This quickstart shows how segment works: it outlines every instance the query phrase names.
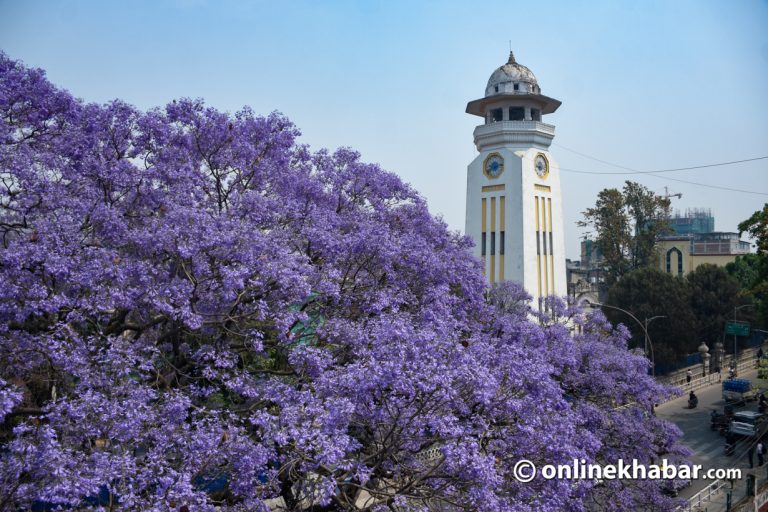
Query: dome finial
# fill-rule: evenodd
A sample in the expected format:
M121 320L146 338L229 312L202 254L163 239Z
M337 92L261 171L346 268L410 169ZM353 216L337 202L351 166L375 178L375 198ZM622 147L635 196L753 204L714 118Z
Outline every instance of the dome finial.
M511 49L510 51L508 62L508 64L515 64L516 62L513 51Z

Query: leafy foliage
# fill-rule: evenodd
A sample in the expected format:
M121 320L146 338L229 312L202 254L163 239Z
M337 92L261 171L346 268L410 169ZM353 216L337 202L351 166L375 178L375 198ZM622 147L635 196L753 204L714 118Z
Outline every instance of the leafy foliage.
M641 268L626 275L609 289L606 303L630 311L642 322L655 316L665 316L648 324L648 332L651 339L656 362L674 363L680 356L694 352L697 346L696 334L691 328L696 319L691 306L691 291L686 280L669 275L654 268ZM644 347L644 334L642 328L623 312L605 308L605 315L614 323L622 323L628 326L633 334L631 347Z
M745 232L755 239L757 246L757 254L738 257L736 262L728 266L728 271L737 277L742 284L745 295L751 298L755 303L758 322L764 328L768 328L768 202L762 209L757 211L748 219L738 225L740 235Z
M710 264L702 264L686 276L691 293L691 304L695 319L695 331L697 340L705 342L712 348L714 343L720 341L725 328L726 321L733 319L734 308L741 303L738 283L721 267Z
M174 101L165 108L143 113L117 100L106 105L83 104L47 82L43 73L0 55L0 423L0 509L25 509L36 503L113 510L267 510L280 501L287 510L582 510L610 502L615 510L669 509L673 504L654 482L569 482L536 478L526 485L513 480L513 466L522 457L541 464L572 464L573 459L612 463L621 458L649 463L683 458L678 430L650 414L654 403L670 391L647 377L648 360L626 350L627 331L553 301L553 315L532 323L525 292L507 284L486 295L479 264L469 256L468 241L429 215L425 201L394 175L363 161L351 150L313 152L296 143L297 129L279 113L259 118L246 108L231 116L191 100ZM571 337L564 322L581 326L581 334Z
M645 187L635 182L627 181L621 191L617 189L604 189L599 193L595 206L583 212L584 220L579 222L579 226L590 226L595 230L597 246L603 256L606 267L606 281L610 285L626 274L637 268L652 266L656 261L655 243L658 236L666 233L669 229L666 213L669 207L669 199L656 195Z

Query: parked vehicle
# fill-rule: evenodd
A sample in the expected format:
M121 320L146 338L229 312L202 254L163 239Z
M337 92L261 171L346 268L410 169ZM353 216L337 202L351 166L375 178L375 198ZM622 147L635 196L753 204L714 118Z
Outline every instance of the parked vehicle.
M750 411L742 411L735 413L728 429L729 434L751 437L757 437L765 431L766 425L764 421L765 415L758 412Z

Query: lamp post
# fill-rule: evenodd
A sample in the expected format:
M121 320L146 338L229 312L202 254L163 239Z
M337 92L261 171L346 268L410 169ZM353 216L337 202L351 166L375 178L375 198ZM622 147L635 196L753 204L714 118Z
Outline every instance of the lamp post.
M741 309L755 306L752 304L746 304L738 307L734 307L734 330L735 326L737 319L737 311ZM734 348L733 363L735 368L737 364L737 336L734 331Z
M663 318L668 318L664 315L658 315L650 318L645 317L645 326L644 330L645 334L645 349L646 355L648 352L648 347L650 344L650 338L648 332L648 324L652 322L653 320ZM655 366L654 371L655 373ZM654 363L655 365L655 360Z
M585 303L592 308L596 307L604 307L620 311L630 316L643 330L647 345L650 349L652 368L652 375L655 376L655 358L652 343L646 327L649 322L656 318L665 318L662 316L657 316L650 319L646 319L646 324L642 323L637 317L627 310L614 306L596 302L591 302L585 299ZM646 350L646 356L647 354L647 348Z

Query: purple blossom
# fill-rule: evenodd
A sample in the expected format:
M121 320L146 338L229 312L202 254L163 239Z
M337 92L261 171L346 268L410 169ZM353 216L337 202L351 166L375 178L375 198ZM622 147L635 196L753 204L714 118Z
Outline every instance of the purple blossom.
M535 481L523 485L512 478L512 467L521 457L542 464L568 463L575 458L609 463L621 458L651 462L684 457L677 429L651 416L651 406L668 391L647 376L647 360L626 350L627 333L552 298L550 314L533 316L524 290L508 283L486 291L479 263L469 255L469 241L429 214L425 200L393 174L363 162L353 149L313 152L297 142L298 130L281 114L258 117L248 108L229 115L187 98L145 113L117 100L104 105L86 104L50 84L43 74L0 54L0 487L0 508L25 509L37 501L75 507L107 490L114 510L267 510L270 500L280 499L288 509L354 510L356 501L368 499L372 510L447 508L459 510L587 510L591 503L609 502L624 510L671 508L656 483ZM582 333L571 336L568 325L581 325Z

